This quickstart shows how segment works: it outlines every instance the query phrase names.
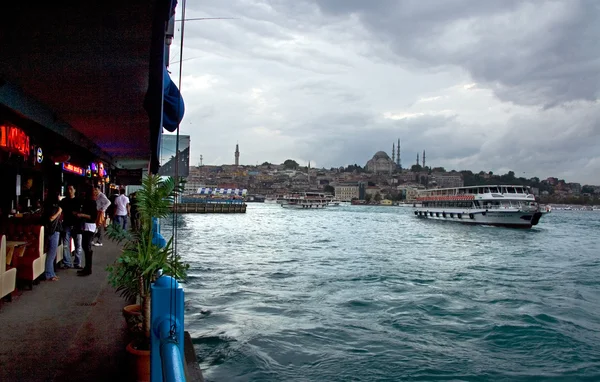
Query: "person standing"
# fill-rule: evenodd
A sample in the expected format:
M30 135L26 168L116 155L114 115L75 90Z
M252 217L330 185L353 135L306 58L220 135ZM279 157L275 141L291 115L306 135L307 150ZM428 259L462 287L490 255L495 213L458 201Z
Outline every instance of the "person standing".
M94 197L96 201L97 214L96 225L96 232L93 238L95 238L97 242L93 242L93 246L103 246L102 242L104 234L106 219L106 212L111 203L104 193L100 192L100 187L96 186L94 189Z
M62 210L59 205L58 192L49 192L46 196L43 206L42 218L42 222L44 226L45 239L47 240L47 252L45 266L45 279L48 281L56 281L59 279L54 270L54 263L56 259L61 230L60 217L62 213Z
M125 189L120 189L120 194L115 200L115 208L114 215L115 213L114 219L117 225L121 226L125 231L127 228L127 219L130 214L130 202L129 198L125 194Z
M76 195L76 190L74 185L68 185L67 190L67 196L60 202L60 206L63 211L64 220L63 221L63 268L71 268L82 269L81 265L82 261L82 240L81 227L78 226L79 220L76 215L80 212L81 200ZM71 238L74 238L75 250L75 259L72 261L71 254Z
M81 220L82 226L82 244L85 255L85 267L81 270L77 272L77 276L87 276L92 274L92 256L93 258L92 241L96 229L97 207L93 190L90 186L85 193L85 198L82 202L80 209L76 216Z

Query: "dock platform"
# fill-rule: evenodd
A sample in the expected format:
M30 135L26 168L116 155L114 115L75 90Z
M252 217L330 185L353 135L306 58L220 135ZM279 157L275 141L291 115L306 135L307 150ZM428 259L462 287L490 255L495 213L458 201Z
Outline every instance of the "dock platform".
M114 262L120 252L120 247L106 238L102 247L94 247L93 275L79 278L74 269L56 271L60 279L54 282L42 281L31 290L15 291L11 302L0 302L0 381L125 381L130 380L127 354L125 348L130 339L121 310L128 303L108 284L106 266ZM194 369L187 348L188 358L188 370L194 375L189 380L203 380L199 368Z
M178 213L197 213L201 214L206 213L246 213L246 209L247 205L244 203L182 203L174 205L174 210Z

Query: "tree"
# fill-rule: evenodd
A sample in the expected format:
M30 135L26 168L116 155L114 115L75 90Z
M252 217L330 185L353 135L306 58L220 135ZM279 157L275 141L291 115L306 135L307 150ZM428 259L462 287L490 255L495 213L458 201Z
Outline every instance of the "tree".
M324 192L326 193L335 194L335 189L334 187L330 185L326 185L324 188Z
M444 167L436 167L431 169L432 172L436 172L445 173L446 171Z
M371 194L366 194L365 197L365 202L368 203L370 202L372 197L371 198Z
M377 192L374 197L374 201L376 202L380 202L382 199L382 197L380 193L378 192Z
M299 166L299 164L295 161L291 159L287 159L283 164L286 169L297 169Z
M262 166L269 166L272 164L266 161L262 163Z
M413 172L421 172L422 170L422 166L415 164L416 165L412 165L411 170Z

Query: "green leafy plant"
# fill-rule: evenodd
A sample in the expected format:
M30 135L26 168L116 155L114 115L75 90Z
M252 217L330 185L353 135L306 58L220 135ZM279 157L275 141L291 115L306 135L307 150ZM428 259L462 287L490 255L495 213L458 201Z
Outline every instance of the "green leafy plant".
M142 307L142 313L143 321L142 330L145 335L149 337L151 305L150 289L157 276L159 270L177 279L184 279L189 265L184 263L179 255L175 254L173 250L173 237L169 239L164 247L160 246L154 241L153 218L165 218L170 215L175 197L181 190L181 183L176 184L173 178L164 178L160 176L149 174L142 180L142 188L137 191L137 204L141 228L137 231L125 231L118 225L111 225L107 230L108 237L124 245L122 252L113 265L107 268L111 285L125 298L139 300Z

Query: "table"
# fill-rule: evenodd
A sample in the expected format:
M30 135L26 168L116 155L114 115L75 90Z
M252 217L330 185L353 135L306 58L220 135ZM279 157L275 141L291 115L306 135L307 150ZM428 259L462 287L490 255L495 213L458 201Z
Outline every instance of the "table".
M22 257L24 254L28 242L24 241L6 241L7 254L6 255L6 264L9 265L12 263L12 259L15 252L17 257Z

